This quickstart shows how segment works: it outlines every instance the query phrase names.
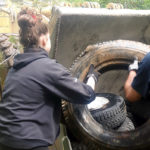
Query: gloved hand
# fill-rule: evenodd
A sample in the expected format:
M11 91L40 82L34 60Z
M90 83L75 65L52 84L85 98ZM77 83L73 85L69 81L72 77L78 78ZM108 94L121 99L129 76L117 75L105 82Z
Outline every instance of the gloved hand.
M138 69L138 59L139 58L135 57L133 63L129 65L128 70L131 71L132 70L137 71Z
M89 70L86 76L84 82L85 80L85 84L89 78L92 77L96 83L98 80L99 75L100 77L100 73L96 71L94 71L94 65L92 63L89 68Z

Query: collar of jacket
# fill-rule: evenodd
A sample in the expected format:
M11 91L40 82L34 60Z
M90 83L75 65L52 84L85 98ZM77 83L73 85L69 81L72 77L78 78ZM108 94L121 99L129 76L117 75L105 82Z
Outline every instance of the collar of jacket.
M40 48L27 48L29 49L25 49L25 53L16 55L14 58L14 63L13 68L15 69L19 69L25 66L38 59L44 58L48 57L48 54L44 49Z

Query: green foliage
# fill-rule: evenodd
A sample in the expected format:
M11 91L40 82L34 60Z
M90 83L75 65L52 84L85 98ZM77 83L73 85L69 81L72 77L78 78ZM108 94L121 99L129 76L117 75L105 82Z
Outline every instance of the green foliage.
M150 0L18 0L20 1L16 0L10 0L13 2L18 3L22 3L26 1L26 2L30 1L28 2L32 2L33 6L36 7L41 7L41 6L43 7L49 4L47 3L50 2L52 4L58 4L60 2L66 2L75 3L73 4L78 3L83 3L84 1L97 2L101 5L101 8L105 8L107 4L112 2L113 3L119 3L123 5L125 7L123 8L132 9L150 9Z
M101 5L101 7L106 7L107 4L112 2L113 3L119 3L123 5L125 7L123 8L132 9L150 9L150 0L95 0L98 1Z
M105 8L108 3L119 3L123 5L125 7L123 8L132 9L150 9L150 0L58 0L59 2L63 1L67 1L73 3L83 3L84 1L97 2L101 5L101 8ZM52 0L50 1L54 1L56 0Z
M0 54L0 63L3 59L3 55L1 51Z
M12 35L9 37L9 41L14 44L17 44L18 42L18 41L15 36Z
M77 3L81 3L85 1L96 2L97 2L102 6L100 7L105 8L107 4L112 2L113 3L119 3L123 5L125 7L123 8L132 9L150 9L150 0L65 0L63 1L67 1ZM58 0L61 1L62 1L62 0Z
M144 0L144 1L140 7L142 8L140 9L150 9L150 0Z
M11 35L10 37L9 35L9 40L14 46L14 48L18 49L21 53L23 51L23 47L22 46L19 42L19 39L15 36Z

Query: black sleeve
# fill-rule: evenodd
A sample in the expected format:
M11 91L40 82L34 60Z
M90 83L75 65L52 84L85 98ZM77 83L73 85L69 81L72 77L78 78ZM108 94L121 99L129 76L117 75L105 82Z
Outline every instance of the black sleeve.
M61 98L72 103L83 104L87 104L91 102L91 101L95 99L95 93L91 87L80 81L76 78L74 78L68 70L60 64L58 63L54 63L50 65L49 65L46 70L45 74L46 80L43 82L45 83L44 86L51 92Z

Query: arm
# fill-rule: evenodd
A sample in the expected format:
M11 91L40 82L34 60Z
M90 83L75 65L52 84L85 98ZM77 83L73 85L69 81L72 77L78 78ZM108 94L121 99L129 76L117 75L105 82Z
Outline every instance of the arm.
M70 72L64 67L60 64L56 63L51 63L53 64L48 64L47 68L49 69L44 70L45 72L45 78L43 79L45 84L43 86L51 93L60 98L68 101L72 103L83 104L87 104L94 100L95 98L95 93L93 89L88 85L80 81L76 78L72 76Z
M130 101L132 102L140 100L142 98L146 99L149 94L150 88L150 57L150 53L147 53L143 59L138 66L138 62L136 58L133 63L129 65L129 75L125 83L125 88L124 86L126 98Z
M141 95L135 90L133 89L131 85L133 81L134 77L135 79L136 73L134 70L131 70L129 73L129 74L124 86L125 96L128 100L128 101L133 102L137 101L141 99Z

